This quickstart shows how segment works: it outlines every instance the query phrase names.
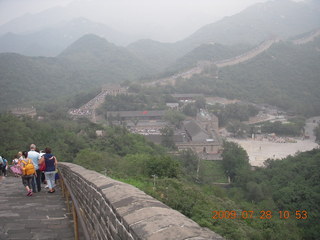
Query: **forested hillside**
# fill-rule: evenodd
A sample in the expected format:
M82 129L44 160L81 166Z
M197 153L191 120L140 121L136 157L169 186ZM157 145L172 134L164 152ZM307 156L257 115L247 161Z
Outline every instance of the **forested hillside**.
M117 179L134 185L197 222L202 226L207 227L228 239L273 239L277 240L288 239L319 239L319 211L320 192L319 185L319 164L320 150L315 150L277 161L268 161L265 168L260 168L254 171L250 170L247 153L239 146L233 143L224 143L223 162L201 161L191 152L184 152L179 156L168 155L165 148L146 141L142 136L128 133L125 129L118 127L105 127L91 123L86 120L72 121L62 117L58 120L48 118L44 121L35 121L28 118L20 119L10 115L0 115L0 154L11 162L17 151L26 150L31 143L35 143L41 149L50 146L59 161L66 161L75 163ZM225 171L231 177L232 183L228 188L212 185L213 182L226 182ZM95 130L104 130L104 136L100 137L96 136ZM153 175L157 176L154 180Z
M320 97L319 93L320 77L320 68L319 70L320 54L319 50L320 44L320 38L315 39L317 40L304 45L295 45L289 42L280 42L274 45L269 49L251 60L237 65L221 68L216 71L211 72L211 76L208 76L208 71L201 75L197 75L188 80L180 80L175 88L182 92L198 92L230 98L237 98L258 103L268 103L282 108L289 111L307 116L320 114Z
M4 53L0 54L0 86L1 90L0 101L1 101L0 112L14 106L33 105L37 106L41 103L68 97L73 96L80 92L87 91L94 89L100 89L103 84L112 83L120 83L127 80L136 80L148 72L148 67L124 48L118 47L97 36L91 35L87 35L77 41L56 58L36 57L28 57L16 54L8 53Z
M320 53L318 50L320 46L320 37L314 42L300 46L293 45L289 43L280 43L275 45L264 53L258 56L250 62L226 68L222 68L219 74L221 81L226 81L233 85L237 96L236 97L246 98L250 101L263 103L267 103L278 106L286 110L302 114L306 116L311 115L320 115L320 94L319 96L320 73L319 64L320 60Z

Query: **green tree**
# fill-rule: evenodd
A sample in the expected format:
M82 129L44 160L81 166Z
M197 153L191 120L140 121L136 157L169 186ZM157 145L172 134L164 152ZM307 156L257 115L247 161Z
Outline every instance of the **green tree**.
M201 109L202 107L202 109L206 108L206 99L203 97L198 97L194 100L196 100L195 103L195 105L197 109Z
M148 175L147 166L147 162L151 159L152 155L145 153L138 153L134 154L129 154L127 155L123 158L119 160L119 163L117 169L120 173L121 172L127 176L136 176L134 177L142 176L149 177Z
M161 139L161 144L169 149L176 150L177 148L174 141L173 136L174 138L174 130L171 128L167 126L161 129L160 129L162 140Z
M198 110L194 103L188 103L190 104L185 104L187 105L183 106L182 111L185 115L193 117L196 117Z
M95 170L95 171L99 172L103 170L107 166L104 163L106 155L101 152L93 151L90 149L82 149L77 155L74 161L74 163L82 166L87 169Z
M223 145L224 151L223 149L222 158L223 166L227 175L229 176L232 182L238 181L239 183L241 177L244 176L250 172L250 169L249 158L246 152L241 146L236 143L226 141Z
M244 124L237 120L233 120L228 123L226 128L229 132L233 133L233 136L236 137L241 137L245 136L248 132L248 126Z
M264 197L263 191L260 185L255 182L254 182L251 181L246 184L246 189L247 199L250 201L254 202L258 202L264 199L265 195Z
M168 156L153 156L147 161L146 165L147 169L147 174L150 176L155 175L159 177L164 177L175 178L178 176L179 170L179 163L175 160Z
M185 115L177 111L169 110L170 111L166 111L164 118L167 121L176 127L179 128L182 122L185 118Z

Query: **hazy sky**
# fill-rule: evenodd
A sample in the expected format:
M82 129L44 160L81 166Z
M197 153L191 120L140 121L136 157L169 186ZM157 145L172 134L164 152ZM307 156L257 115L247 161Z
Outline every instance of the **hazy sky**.
M36 13L55 6L62 6L77 15L86 17L94 21L103 23L121 32L138 35L141 37L150 38L161 41L176 41L188 36L201 27L207 24L215 22L225 16L232 15L255 3L270 1L268 0L0 0L0 25L1 25L15 18L27 13Z

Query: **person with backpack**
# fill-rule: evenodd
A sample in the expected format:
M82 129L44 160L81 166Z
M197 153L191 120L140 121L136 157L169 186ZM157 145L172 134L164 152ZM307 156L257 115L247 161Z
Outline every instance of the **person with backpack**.
M2 157L3 161L2 172L3 172L3 176L5 176L6 178L7 174L8 162L6 159Z
M46 149L45 147L45 153L41 158L39 162L40 166L44 161L46 167L44 171L45 173L45 178L47 182L49 189L48 193L54 193L55 191L54 186L55 188L55 178L57 163L58 163L56 158L51 152L51 148L47 147Z
M22 158L20 164L20 165L22 172L22 182L25 187L27 191L27 196L32 196L33 192L32 191L32 180L36 174L35 167L32 160L29 158L28 157L28 153L29 152L25 151L23 152L22 153Z

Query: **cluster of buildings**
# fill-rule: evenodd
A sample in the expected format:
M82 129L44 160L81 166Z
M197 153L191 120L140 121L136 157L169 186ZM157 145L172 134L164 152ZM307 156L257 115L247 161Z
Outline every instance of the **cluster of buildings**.
M157 144L162 143L163 137L160 130L168 126L175 130L172 137L175 144L179 151L190 149L197 153L201 159L212 160L221 160L222 143L218 135L218 118L201 109L196 118L188 118L181 123L181 127L178 129L171 125L165 120L166 110L153 111L111 111L107 112L108 121L115 125L125 125L130 132L142 135L147 139ZM173 94L172 96L180 102L187 103L194 101L195 98L201 96L198 94ZM179 103L167 103L167 106L171 109L176 109L179 107Z

